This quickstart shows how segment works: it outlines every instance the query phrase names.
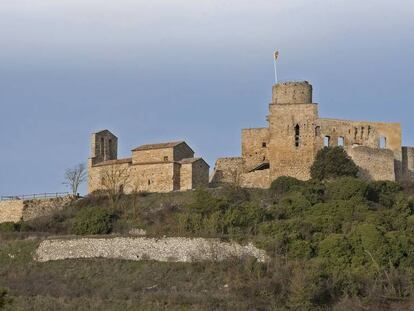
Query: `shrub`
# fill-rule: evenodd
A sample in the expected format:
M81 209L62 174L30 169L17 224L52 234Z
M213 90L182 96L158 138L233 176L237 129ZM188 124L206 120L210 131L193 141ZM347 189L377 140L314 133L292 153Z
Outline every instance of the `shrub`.
M8 297L8 293L6 289L4 289L0 288L0 309L3 309L6 305L11 303L13 301L9 298Z
M114 214L108 210L103 208L95 207L90 208L86 208L79 211L74 220L72 228L72 232L77 235L100 234L106 234L111 232L112 228L112 223L114 218Z
M279 177L271 183L270 191L274 194L277 195L282 195L291 191L292 190L302 186L306 183L293 177L286 176L282 176L280 177Z
M380 204L388 208L392 207L395 202L395 198L396 194L402 190L402 187L397 183L389 181L376 181L368 183L368 187L366 197L369 200Z
M368 188L367 183L361 180L355 178L349 177L344 177L327 183L326 192L327 197L332 200L347 200L355 198L356 199L361 199L365 198Z
M8 222L4 222L6 223L0 223L0 232L15 232L20 231L20 223Z
M332 179L340 177L345 176L357 177L358 171L359 171L357 166L342 147L324 147L323 149L319 150L317 154L314 162L311 168L311 178L321 180Z

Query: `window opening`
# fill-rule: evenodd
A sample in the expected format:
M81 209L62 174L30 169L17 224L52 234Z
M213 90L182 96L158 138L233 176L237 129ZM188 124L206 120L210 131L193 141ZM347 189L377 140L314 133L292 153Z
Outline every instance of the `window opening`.
M324 139L324 145L325 147L329 147L330 145L330 136L325 136Z
M343 147L344 147L345 143L344 141L344 137L340 136L338 139L338 146Z
M295 127L295 147L299 147L300 143L300 128L298 124Z

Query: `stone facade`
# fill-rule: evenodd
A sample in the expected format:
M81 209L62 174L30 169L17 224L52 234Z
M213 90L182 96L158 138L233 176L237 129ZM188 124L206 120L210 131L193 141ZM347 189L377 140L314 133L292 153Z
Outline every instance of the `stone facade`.
M234 258L238 258L251 257L255 258L260 262L265 262L269 260L266 252L257 248L250 243L244 246L234 242L223 242L217 239L193 238L160 238L162 239L140 237L134 238L93 238L44 240L39 246L35 255L35 260L42 262L57 260L85 258L105 258L131 260L137 261L142 260L152 260L164 262L188 262L213 261L221 261Z
M88 191L91 192L99 190L114 190L109 188L116 188L126 193L130 193L134 191L140 192L165 192L194 189L198 187L208 187L209 177L209 166L203 159L194 157L194 151L183 141L144 145L133 149L131 158L117 159L117 137L107 130L92 134L92 155L89 160L88 167L89 174L88 181Z
M18 222L22 220L26 221L40 217L49 215L54 212L63 208L67 204L74 200L74 197L70 196L64 197L42 199L22 200L14 200L0 201L0 223L9 222Z
M337 120L319 118L317 104L312 102L312 86L306 82L287 82L274 85L272 91L272 101L269 105L268 127L246 129L242 129L242 157L230 158L221 158L217 160L211 182L215 186L227 183L231 183L246 187L268 188L273 180L281 176L290 176L303 180L310 180L310 168L318 151L325 146L343 146L359 167L361 177L371 180L390 180L394 181L413 180L414 176L414 147L402 147L401 126L397 123Z

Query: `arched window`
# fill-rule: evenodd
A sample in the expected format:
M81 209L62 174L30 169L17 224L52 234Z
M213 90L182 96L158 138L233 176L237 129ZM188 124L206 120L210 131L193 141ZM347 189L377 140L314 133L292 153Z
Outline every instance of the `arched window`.
M330 136L325 136L324 139L324 147L329 147L330 145Z
M298 124L295 127L295 147L299 147L300 143L300 128Z
M379 140L379 148L382 149L386 149L387 147L387 138L383 136L381 136Z
M344 147L345 144L344 137L340 136L339 138L338 136L338 146L343 147Z

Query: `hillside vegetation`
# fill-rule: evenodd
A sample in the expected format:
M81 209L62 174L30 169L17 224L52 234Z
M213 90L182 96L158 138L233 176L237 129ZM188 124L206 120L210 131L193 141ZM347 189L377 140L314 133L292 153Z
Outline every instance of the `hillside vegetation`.
M119 196L114 202L104 194L97 193L79 200L53 215L24 223L0 225L1 236L0 257L0 288L8 288L7 296L0 291L0 307L3 298L6 310L132 310L414 310L414 304L414 201L411 184L403 186L393 182L366 182L356 178L335 173L335 177L316 179L306 182L287 177L276 179L269 190L247 189L229 187L163 194L138 193ZM266 249L272 260L265 264L249 259L237 259L220 263L196 263L192 264L103 260L71 260L43 263L33 262L32 254L42 237L53 235L80 235L101 234L126 235L132 228L142 228L151 236L187 236L216 237L244 242L253 241L256 246Z

